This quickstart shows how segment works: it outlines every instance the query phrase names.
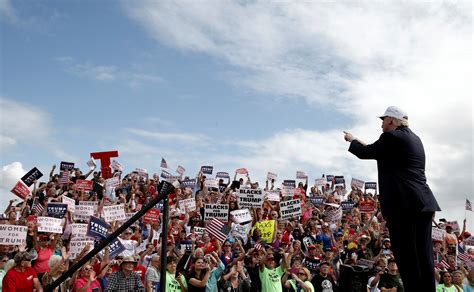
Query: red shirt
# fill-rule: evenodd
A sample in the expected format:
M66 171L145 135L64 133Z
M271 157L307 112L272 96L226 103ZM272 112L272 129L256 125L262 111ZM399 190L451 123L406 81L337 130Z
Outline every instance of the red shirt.
M15 267L12 267L6 274L3 280L3 284L2 291L6 292L15 291L20 291L18 292L26 291L30 292L33 291L34 285L33 279L36 278L37 280L37 275L34 269L30 267L25 268L24 272L17 271Z

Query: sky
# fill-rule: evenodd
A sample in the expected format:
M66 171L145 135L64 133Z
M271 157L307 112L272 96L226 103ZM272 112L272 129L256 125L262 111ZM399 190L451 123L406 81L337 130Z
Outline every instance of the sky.
M47 176L53 164L71 160L84 171L91 152L117 150L126 171L144 167L150 173L160 173L160 158L165 158L172 172L181 164L186 170L186 175L195 176L201 165L213 165L216 171L234 172L236 168L247 167L252 179L263 183L268 171L278 174L277 184L284 179L294 179L298 170L307 172L311 183L323 174L344 175L348 182L352 177L373 182L377 177L376 161L359 160L347 151L349 145L343 140L343 130L368 143L375 141L381 133L381 121L377 118L390 105L397 105L408 113L411 128L423 141L427 158L426 173L430 185L442 209L435 217L461 221L467 216L468 229L472 230L473 212L465 212L465 199L474 200L473 135L473 76L472 3L468 1L277 1L22 1L0 0L0 206L6 206L14 196L9 192L19 178L35 166Z

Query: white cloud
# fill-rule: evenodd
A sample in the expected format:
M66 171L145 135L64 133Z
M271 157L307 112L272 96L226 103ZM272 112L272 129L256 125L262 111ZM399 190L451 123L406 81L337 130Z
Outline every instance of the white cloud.
M10 192L10 191L20 179L27 171L23 167L22 162L14 162L7 165L2 166L0 173L0 190L1 194L0 199L0 212L3 212L5 207L7 206L9 201L13 199L20 199Z
M10 0L0 0L0 14L2 19L5 19L12 23L18 23L19 21L18 15L17 14Z
M427 156L427 176L444 212L459 220L465 198L473 195L473 175L472 40L472 10L470 1L440 2L361 1L288 3L219 1L199 2L163 2L149 1L141 6L124 3L127 13L147 30L153 38L179 50L201 53L223 60L236 69L228 75L231 83L267 93L277 101L283 98L302 100L315 109L327 108L335 110L352 120L351 132L367 142L376 140L380 132L380 122L374 117L383 112L388 105L398 105L408 112L413 130L423 139ZM365 172L368 178L375 176L375 163L359 161L348 153L342 138L341 128L324 132L302 130L288 131L258 140L240 141L236 146L241 155L213 156L217 162L238 167L245 166L263 171L291 169L291 173L304 166L323 172L332 170L358 175Z
M210 139L206 136L201 134L178 133L158 132L149 131L141 129L130 128L124 129L131 134L151 139L163 140L170 143L175 143L177 142L199 144L206 143Z
M56 57L55 60L64 65L66 71L77 76L91 79L102 82L108 82L123 81L127 83L130 87L135 88L139 87L145 83L160 83L164 80L159 76L155 75L129 71L121 69L116 66L97 65L90 62L80 62L69 56Z

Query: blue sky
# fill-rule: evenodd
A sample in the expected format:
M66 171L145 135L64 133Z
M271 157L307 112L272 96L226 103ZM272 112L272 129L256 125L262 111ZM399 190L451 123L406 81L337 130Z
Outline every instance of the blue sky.
M171 2L149 1L87 1L18 1L0 0L1 23L0 142L1 189L3 199L10 198L8 191L22 174L36 165L46 174L53 163L69 159L84 168L90 152L118 149L120 162L130 171L139 166L158 173L161 157L165 157L173 171L179 163L193 176L200 165L211 164L219 170L231 172L240 167L247 167L254 178L263 181L267 171L277 172L281 180L294 177L296 170L305 170L312 180L324 173L371 180L376 178L375 162L359 161L347 152L347 145L342 138L342 130L348 130L367 142L374 141L380 133L380 121L375 118L389 105L397 105L408 111L413 129L423 138L427 155L427 177L444 211L440 216L461 220L464 200L472 196L474 176L472 150L472 67L472 19L470 2L436 3L357 2L305 3L267 3L255 1L187 1Z

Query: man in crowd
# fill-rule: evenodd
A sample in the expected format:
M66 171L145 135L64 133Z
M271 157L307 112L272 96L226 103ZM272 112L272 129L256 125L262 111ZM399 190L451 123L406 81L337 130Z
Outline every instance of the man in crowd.
M112 273L108 280L105 292L119 291L134 291L145 292L145 288L141 280L139 275L133 271L135 266L137 265L137 261L131 256L128 256L123 259L120 265L120 269L116 272Z
M392 249L398 264L406 291L419 291L422 287L426 292L435 290L434 265L432 254L431 233L432 229L431 222L435 211L440 211L438 204L426 182L425 171L425 155L423 145L419 137L411 131L408 125L408 115L400 109L394 106L390 106L381 117L383 132L377 141L369 145L357 139L351 133L345 132L344 139L350 143L349 151L361 159L373 159L377 160L380 195L380 204L382 213L386 220L391 239Z

